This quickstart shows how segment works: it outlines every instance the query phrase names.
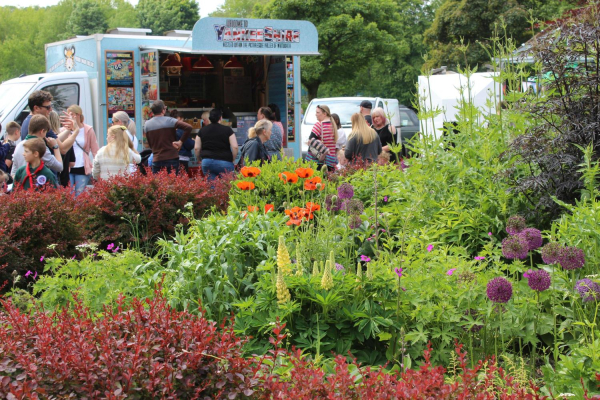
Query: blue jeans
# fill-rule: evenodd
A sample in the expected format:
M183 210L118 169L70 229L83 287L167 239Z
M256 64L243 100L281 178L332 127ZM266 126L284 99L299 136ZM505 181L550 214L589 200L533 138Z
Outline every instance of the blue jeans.
M221 174L234 171L234 166L233 162L220 160L210 159L202 159L202 169L203 173L208 180L213 180Z
M165 169L167 170L167 173L171 173L173 170L177 176L178 175L179 169L179 160L178 158L176 159L172 159L168 160L158 161L153 160L152 165L152 172L155 174L159 172L160 170Z
M72 188L74 188L74 192L75 196L76 197L81 194L89 183L90 181L90 175L70 174L69 175L70 183Z

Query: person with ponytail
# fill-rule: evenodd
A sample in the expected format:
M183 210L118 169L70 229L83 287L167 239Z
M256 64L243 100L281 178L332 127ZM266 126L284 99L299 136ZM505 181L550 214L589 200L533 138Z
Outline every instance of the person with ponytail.
M121 175L129 172L129 164L138 164L141 160L141 155L130 147L133 147L125 126L119 125L114 125L108 129L107 136L107 140L108 144L99 150L93 162L93 169L92 174L95 179L107 179L115 175Z
M334 171L337 165L336 148L336 144L338 140L338 133L337 126L331 119L331 113L329 107L325 105L317 105L316 110L316 116L317 122L313 127L309 139L315 138L323 143L328 150L327 154L325 158L325 163L330 171ZM312 161L316 161L309 152L307 160Z
M345 150L345 158L350 161L354 161L361 160L367 162L376 162L382 151L382 145L380 139L375 130L368 126L364 116L359 113L354 113L351 118L352 126L352 131L348 137L348 141Z
M248 139L244 144L241 150L241 165L248 165L255 161L260 160L260 165L271 160L269 153L264 144L266 142L271 138L273 123L267 119L262 119L257 122L254 127L250 128L248 132Z

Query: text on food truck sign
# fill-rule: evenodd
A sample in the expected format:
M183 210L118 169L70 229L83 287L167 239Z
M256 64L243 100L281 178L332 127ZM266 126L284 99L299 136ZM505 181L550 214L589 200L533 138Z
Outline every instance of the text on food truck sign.
M229 19L223 24L215 24L214 27L217 42L221 42L224 47L240 47L263 48L291 48L291 43L300 43L300 30L296 29L276 29L271 26L267 26L260 28L248 28L248 20L237 20Z

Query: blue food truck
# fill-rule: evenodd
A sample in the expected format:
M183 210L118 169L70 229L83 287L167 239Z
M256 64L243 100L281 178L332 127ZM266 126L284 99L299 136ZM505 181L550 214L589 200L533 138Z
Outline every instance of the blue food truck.
M0 122L4 128L9 120L22 121L29 112L26 100L32 91L42 89L51 92L54 97L54 109L60 112L73 103L83 107L86 122L92 121L101 146L106 143L106 132L114 112L125 111L136 122L137 134L142 147L145 142L142 135L144 122L153 116L149 107L155 99L162 99L170 110L177 109L198 132L203 112L218 106L224 110L224 122L234 129L240 145L245 141L248 128L256 123L256 114L259 107L274 103L279 107L281 121L284 128L284 149L288 156L301 157L300 128L301 99L300 72L300 56L318 55L318 35L314 25L306 21L214 18L201 18L191 31L173 30L162 36L150 36L149 29L116 28L105 34L98 34L47 44L45 48L46 62L46 73L12 79L0 84Z

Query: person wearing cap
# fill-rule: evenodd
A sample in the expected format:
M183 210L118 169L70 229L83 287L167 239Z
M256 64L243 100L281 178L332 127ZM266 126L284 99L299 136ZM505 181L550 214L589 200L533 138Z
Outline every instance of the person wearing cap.
M360 114L363 115L366 121L368 126L372 126L372 120L371 115L372 105L371 101L367 100L363 100L360 104Z

